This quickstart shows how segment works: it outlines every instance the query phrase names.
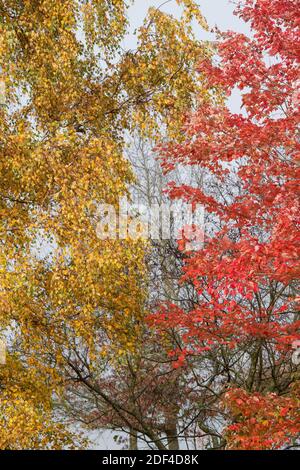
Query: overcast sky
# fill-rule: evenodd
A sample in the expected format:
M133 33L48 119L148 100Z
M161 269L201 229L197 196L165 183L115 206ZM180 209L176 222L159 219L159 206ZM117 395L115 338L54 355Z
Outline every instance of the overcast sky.
M242 32L248 31L248 29L243 21L242 21L233 14L234 6L231 0L198 0L197 2L208 22L210 27L217 25L221 30L227 30L229 29ZM141 25L149 7L151 6L158 7L164 3L160 10L176 15L180 14L180 10L177 4L176 0L170 0L166 2L163 0L135 0L134 5L130 8L128 13L131 25L133 30ZM212 35L203 32L199 29L197 32L200 38L207 39L213 39Z
M232 0L198 0L197 2L210 27L218 26L221 31L232 30L238 32L243 32L249 35L249 27L233 13L235 8ZM148 8L152 6L160 9L175 16L180 15L180 9L177 4L176 0L135 0L133 5L129 8L128 13L130 24L130 32L123 44L124 49L134 49L136 46L136 39L133 33L135 29L142 25L144 19L147 13ZM228 102L231 111L237 113L241 112L241 100L239 91L234 91ZM214 40L214 35L203 31L199 26L195 24L195 31L199 39L210 40Z

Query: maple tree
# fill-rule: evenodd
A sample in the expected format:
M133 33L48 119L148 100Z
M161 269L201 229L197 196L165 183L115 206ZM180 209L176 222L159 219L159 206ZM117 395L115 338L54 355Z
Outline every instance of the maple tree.
M0 109L0 165L1 187L0 196L1 232L0 271L0 326L8 341L8 358L17 353L16 362L9 360L1 369L1 419L7 423L7 435L1 426L0 439L1 447L58 447L69 441L65 431L52 423L52 398L63 393L66 384L63 375L66 365L76 361L76 348L87 351L90 363L106 352L106 347L121 357L125 350L134 350L134 343L144 311L144 243L127 240L99 240L96 231L98 203L104 202L117 207L120 196L125 195L134 176L124 154L126 135L138 127L145 137L159 138L160 130L174 137L179 135L184 112L193 102L195 95L201 88L201 83L194 70L198 57L211 54L211 48L195 40L190 23L194 18L205 28L206 24L194 2L185 0L177 2L183 6L183 18L176 19L152 7L138 33L136 49L124 51L121 46L129 26L126 11L131 1L81 0L0 1L0 77L5 86L5 102ZM7 375L11 367L16 367L16 381L21 382L23 366L30 376L44 377L45 393L30 396L9 385ZM43 434L42 423L49 422L49 432ZM102 334L107 341L97 343ZM19 419L20 425L9 431Z
M299 295L298 290L299 268L299 136L299 2L286 0L245 0L238 3L236 13L251 26L251 37L235 32L218 33L215 57L199 61L198 71L209 93L201 98L197 111L188 115L184 128L185 141L159 145L165 172L170 172L179 165L196 165L203 170L203 184L199 186L169 184L169 197L206 206L206 237L204 250L185 252L185 262L182 282L191 282L197 290L198 298L193 308L186 310L176 303L165 302L157 313L150 316L150 322L160 331L174 327L181 335L185 347L172 352L177 357L176 367L183 367L192 357L216 358L219 380L210 382L219 398L215 413L223 416L222 425L227 448L258 449L270 449L296 445L300 430L298 417L299 401L297 394L300 371L291 361L292 345L299 337ZM234 113L228 108L227 98L236 89L240 90L242 103L240 113ZM223 91L223 97L215 97L213 90Z

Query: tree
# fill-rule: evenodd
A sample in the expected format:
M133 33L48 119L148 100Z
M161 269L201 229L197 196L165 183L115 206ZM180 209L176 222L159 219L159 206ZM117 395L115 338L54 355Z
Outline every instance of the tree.
M61 407L71 420L82 423L91 430L109 429L115 432L129 435L130 448L145 447L174 450L184 446L188 448L195 447L199 432L199 400L209 403L207 389L203 388L197 379L202 362L198 360L185 368L177 369L173 367L177 357L168 357L167 352L171 345L181 345L180 337L170 328L161 339L152 333L148 325L143 322L135 342L135 350L116 357L108 341L107 348L108 354L93 359L93 364L90 363L88 351L82 351L79 346L72 357L68 357L63 375L67 380L67 390ZM145 258L147 273L145 285L145 311L153 311L162 299L176 300L181 305L192 306L196 290L190 285L179 285L183 256L174 240L159 239L149 241ZM134 184L130 186L132 203L142 204L149 209L155 204L161 206L168 203L168 199L164 192L164 177L156 154L152 150L154 143L136 134L128 150L128 157L136 176ZM178 181L192 181L197 175L177 173ZM99 333L98 344L103 344L108 340Z
M46 374L42 375L40 372L33 368L25 368L17 356L18 355L11 355L4 369L1 365L0 374L0 391L1 395L0 408L0 423L1 427L0 440L0 448L7 450L38 449L72 449L84 446L86 443L83 437L74 433L70 432L67 425L59 422L53 419L52 408L52 390L48 382Z
M228 448L269 449L296 445L299 434L297 411L299 404L296 393L299 373L291 360L292 344L299 337L298 290L299 264L299 205L297 182L299 175L299 147L297 127L299 123L299 3L287 0L246 0L238 4L237 14L251 25L251 37L231 32L218 35L216 58L199 61L199 72L208 90L223 90L223 100L215 99L210 91L211 101L204 98L196 111L188 117L184 128L185 138L183 142L160 145L164 170L169 172L179 164L198 165L204 172L203 187L170 184L169 196L205 206L207 213L207 227L205 248L197 252L185 252L184 281L192 282L197 290L199 298L194 308L188 311L166 302L151 320L159 329L177 327L185 344L185 349L179 353L178 367L197 355L217 357L219 379L213 387L219 398L219 416L224 416L221 424ZM242 100L241 114L235 114L229 110L226 99L237 88L241 90Z
M124 350L132 350L144 312L144 243L128 240L100 240L96 233L98 204L104 202L117 207L120 196L126 194L134 176L123 154L126 146L125 134L139 127L145 136L157 135L160 127L171 136L178 135L184 112L191 104L201 85L193 69L199 56L210 54L209 48L197 41L193 35L190 24L194 17L205 27L199 10L192 1L183 1L183 17L177 20L152 7L138 34L136 50L122 50L122 41L128 29L127 8L130 3L123 0L107 1L55 0L15 1L0 1L0 59L1 81L5 83L5 103L0 110L0 175L1 179L0 208L1 217L0 318L1 331L8 333L8 356L16 352L23 366L47 378L49 393L56 396L65 388L65 379L61 374L78 350L87 351L91 362L105 352L105 345L121 356ZM25 441L20 439L18 446L36 446L40 436ZM3 410L3 420L9 412L9 400ZM106 340L101 345L97 342L102 335ZM10 367L8 362L0 372ZM46 404L41 396L41 408ZM24 402L20 401L20 413Z

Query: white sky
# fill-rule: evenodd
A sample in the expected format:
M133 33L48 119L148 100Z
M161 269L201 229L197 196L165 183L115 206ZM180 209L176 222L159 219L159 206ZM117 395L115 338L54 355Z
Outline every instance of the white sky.
M202 12L208 23L210 28L217 26L222 31L231 30L244 33L249 34L249 27L233 13L235 8L234 4L232 0L196 0ZM176 0L135 0L133 5L128 9L128 16L130 21L131 31L124 41L123 45L124 49L135 49L136 45L136 40L133 33L135 29L141 26L146 15L149 7L161 7L160 9L175 16L179 15L181 11L177 4ZM232 112L241 113L241 96L239 91L234 91L228 100L228 104ZM195 33L199 39L210 40L214 40L214 35L203 31L199 26L195 24Z
M242 20L233 15L234 5L231 0L197 0L198 5L200 6L203 14L207 20L210 27L218 26L218 28L224 31L229 29L242 32L247 32L248 28ZM179 15L180 9L177 4L176 0L169 0L166 4L164 0L136 0L130 8L128 12L132 29L134 29L141 25L149 7L153 6L158 7L164 3L165 3L161 8L161 10L175 15ZM213 39L213 36L199 31L199 38L208 39ZM131 38L128 38L130 43Z

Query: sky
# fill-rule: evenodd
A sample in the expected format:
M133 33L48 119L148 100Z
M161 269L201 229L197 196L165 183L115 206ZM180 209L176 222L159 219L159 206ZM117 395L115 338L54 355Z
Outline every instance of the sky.
M244 33L249 35L249 28L247 24L234 15L235 6L233 0L196 0L211 29L217 26L219 30L224 31L231 30ZM181 9L175 0L135 0L133 4L128 11L128 15L130 23L130 31L123 43L123 49L135 49L136 45L136 39L134 34L134 30L141 26L146 15L149 7L159 8L163 11L179 17ZM237 113L241 112L241 96L239 91L234 91L228 100L228 104L231 111ZM205 40L214 40L214 34L203 30L195 23L195 31L197 38Z
M241 32L247 32L248 29L244 22L233 14L234 8L234 3L230 0L196 0L203 14L207 20L210 27L218 26L218 28L224 31L229 29ZM167 0L135 0L134 4L129 9L128 14L132 30L141 25L149 7L158 7L164 3L165 3L161 8L162 11L176 15L180 14L180 9L177 4L176 0L171 0L164 2ZM197 34L200 39L213 39L213 35L211 34L204 33L199 30ZM132 38L128 37L128 43L134 39Z

